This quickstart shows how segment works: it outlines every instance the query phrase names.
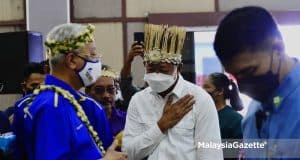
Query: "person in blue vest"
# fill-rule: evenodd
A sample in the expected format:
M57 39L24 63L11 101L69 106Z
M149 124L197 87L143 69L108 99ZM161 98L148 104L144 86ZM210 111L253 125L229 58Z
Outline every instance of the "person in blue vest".
M50 75L46 75L45 84L34 90L33 94L24 97L16 103L16 109L14 123L15 134L17 138L18 156L19 159L39 160L54 160L58 159L75 160L96 160L100 159L105 160L122 160L127 159L127 154L115 151L118 144L117 140L112 143L112 137L107 119L103 108L90 98L78 92L79 88L93 84L100 74L101 66L100 56L96 51L95 43L93 34L95 29L92 25L85 25L68 23L54 27L49 33L45 44L48 48L48 55L51 69Z
M284 43L281 33L277 24L271 13L262 7L252 6L248 6L235 9L226 15L219 25L215 36L214 45L214 49L217 55L227 72L232 74L237 80L240 91L244 93L255 100L250 105L247 114L242 122L242 126L244 142L250 144L254 142L259 142L259 147L255 149L251 148L245 150L245 158L279 159L300 158L300 144L298 140L300 137L300 98L300 64L298 59L290 57L286 54Z

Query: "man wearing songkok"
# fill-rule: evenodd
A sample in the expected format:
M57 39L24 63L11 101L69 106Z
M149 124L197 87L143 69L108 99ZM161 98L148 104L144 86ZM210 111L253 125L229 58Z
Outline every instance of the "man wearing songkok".
M180 73L182 50L184 44L186 32L184 28L175 26L169 27L162 25L145 24L145 51L144 55L145 73L144 80L148 83L149 87L135 94L132 98L129 105L124 132L122 151L123 150L128 153L129 160L139 160L143 159L154 160L196 160L200 159L219 160L223 159L222 150L210 148L198 147L198 143L219 143L221 142L217 112L213 100L202 88L184 80Z
M45 84L34 90L33 94L25 97L17 102L14 123L17 139L19 159L40 160L51 160L62 159L69 160L126 159L126 154L114 151L115 147L118 145L116 141L109 147L112 141L109 125L104 110L93 100L77 92L82 87L92 84L100 75L101 63L99 54L96 51L95 43L93 35L94 31L94 26L68 23L54 27L49 33L45 44L48 48L48 55L51 69L50 75L46 75ZM104 150L108 148L107 152Z

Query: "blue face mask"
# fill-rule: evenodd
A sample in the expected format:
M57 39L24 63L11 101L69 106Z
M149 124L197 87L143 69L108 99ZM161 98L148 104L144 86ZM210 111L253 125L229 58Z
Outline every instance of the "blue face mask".
M272 94L279 85L279 73L281 66L281 60L279 61L279 65L277 73L274 74L271 70L273 63L273 56L272 54L271 60L270 67L268 72L262 75L259 75L253 76L238 80L238 83L240 91L251 97L256 100L263 102Z
M83 86L88 86L96 82L96 81L101 75L101 69L102 65L100 60L95 61L91 61L77 55L79 57L84 60L85 63L81 69L77 71L77 75L79 76L81 83L82 81Z

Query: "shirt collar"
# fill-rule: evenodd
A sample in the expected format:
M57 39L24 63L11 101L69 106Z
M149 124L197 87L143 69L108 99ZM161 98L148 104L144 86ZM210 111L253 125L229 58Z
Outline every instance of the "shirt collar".
M280 108L281 104L286 97L298 87L299 87L300 83L300 63L297 59L296 62L289 73L286 75L272 96L268 99L267 104L270 104L266 106L272 106L272 109L276 109Z
M80 94L69 85L65 82L51 75L47 75L45 80L45 84L48 85L54 85L60 87L65 90L69 91L73 96L74 94L75 99L79 100L81 98Z
M171 93L172 93L178 97L179 99L179 97L183 97L184 82L184 80L182 76L180 75L182 74L178 74L179 76L179 78L177 83Z

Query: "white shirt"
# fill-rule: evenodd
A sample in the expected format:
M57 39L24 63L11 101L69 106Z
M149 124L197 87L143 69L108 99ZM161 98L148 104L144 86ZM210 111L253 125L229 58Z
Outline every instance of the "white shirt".
M139 160L148 157L148 160L198 160L202 159L213 160L223 160L222 149L213 149L197 148L199 142L206 142L221 143L219 124L217 112L216 108L212 99L202 88L191 83L179 76L179 80L171 93L164 98L153 91L149 87L135 94L131 99L127 113L126 122L124 131L123 144L122 148L128 155L128 160ZM173 101L175 102L187 94L194 95L195 103L192 110L183 117L174 127L169 129L164 135L156 124L162 115L164 107L169 95L173 96Z

